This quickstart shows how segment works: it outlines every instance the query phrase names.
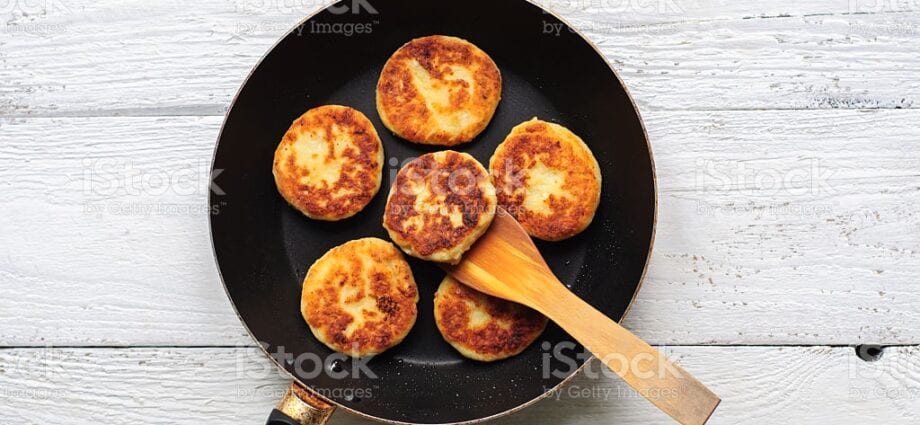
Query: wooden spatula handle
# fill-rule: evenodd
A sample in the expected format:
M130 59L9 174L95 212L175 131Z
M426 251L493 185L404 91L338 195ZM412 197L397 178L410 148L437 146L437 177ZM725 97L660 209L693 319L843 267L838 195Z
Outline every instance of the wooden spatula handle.
M668 359L654 348L564 288L548 295L552 302L541 303L540 310L582 344L637 392L680 423L686 425L704 425L720 402L717 396L682 368Z
M640 394L683 425L701 425L706 423L721 400L692 376L649 345L570 292L555 276L522 226L508 213L500 208L490 228L456 266L444 266L449 273L462 282L484 293L526 305L543 313L568 332Z

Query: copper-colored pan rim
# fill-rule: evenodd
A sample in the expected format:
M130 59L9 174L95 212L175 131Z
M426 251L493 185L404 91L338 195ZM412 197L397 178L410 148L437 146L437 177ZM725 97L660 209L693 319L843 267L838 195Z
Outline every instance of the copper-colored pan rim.
M646 278L656 237L658 204L657 174L650 139L637 104L631 93L617 72L604 56L596 44L586 37L566 20L554 12L543 7L533 0L522 0L542 10L560 21L591 46L608 67L626 94L637 116L648 149L651 166L654 202L653 209L653 219L648 251L644 267L637 286L620 322L625 319L633 306ZM221 136L224 132L227 121L242 91L259 66L272 51L285 39L298 28L307 23L327 7L323 7L310 14L278 39L262 56L246 77L232 100L222 123L212 156L212 174ZM496 419L516 413L546 398L571 382L595 357L591 356L578 369L555 386L529 401L500 413L473 420L454 423L458 425L472 425ZM239 312L222 275L213 236L213 229L209 218L208 229L212 247L212 253L222 285L234 311L247 333L253 341L259 342L251 331ZM370 415L345 406L314 391L319 398L353 415L383 423L401 425L419 425L406 422L395 421ZM273 357L269 354L264 345L257 344L262 352L281 370L299 385L308 389L312 388L291 373ZM207 198L210 205L213 193Z

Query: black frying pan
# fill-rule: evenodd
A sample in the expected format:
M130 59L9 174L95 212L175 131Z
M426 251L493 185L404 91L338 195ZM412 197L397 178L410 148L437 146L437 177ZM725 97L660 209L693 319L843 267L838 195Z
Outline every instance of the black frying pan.
M641 282L652 245L656 213L656 192L653 161L639 113L622 83L592 45L551 14L524 0L465 0L461 1L347 0L319 12L283 38L256 67L237 96L224 122L213 164L215 183L225 193L211 195L211 232L217 262L228 294L251 335L273 354L281 347L293 355L331 356L333 352L313 338L299 311L301 284L310 265L328 249L353 239L372 236L388 239L381 222L387 191L398 166L386 167L381 191L365 210L354 217L337 223L313 221L289 207L276 191L271 171L274 150L291 121L308 109L325 104L345 104L366 113L379 131L389 166L438 149L400 140L384 128L375 109L374 87L384 62L399 46L416 37L441 33L465 38L485 50L500 67L504 81L502 101L491 124L474 142L454 148L468 152L485 164L512 127L535 116L562 124L583 138L598 159L603 175L603 196L593 225L570 241L537 244L555 274L579 296L615 320L623 318ZM409 259L421 294L418 322L404 342L367 363L376 377L337 379L328 370L316 376L276 357L274 361L298 383L327 401L353 413L385 421L415 423L448 423L474 421L506 414L534 402L576 372L545 348L571 339L552 323L539 340L518 357L487 364L464 359L442 339L434 323L431 299L444 274L435 264ZM544 376L544 357L550 369L567 373ZM334 366L348 369L355 365L348 360Z

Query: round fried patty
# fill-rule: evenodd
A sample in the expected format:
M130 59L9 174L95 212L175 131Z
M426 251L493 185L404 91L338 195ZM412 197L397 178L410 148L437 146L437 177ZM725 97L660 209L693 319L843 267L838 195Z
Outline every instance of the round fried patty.
M502 81L498 67L486 53L468 41L459 38L435 35L412 40L396 51L384 66L377 87L377 108L383 124L397 135L410 141L418 143L450 146L470 141L483 131L491 120L501 97Z
M365 115L354 109L343 106L329 105L311 109L294 121L275 151L273 166L273 173L278 191L289 204L310 218L331 221L339 220L350 217L362 210L378 192L381 184L384 157L382 143L372 124Z
M586 228L592 221L600 201L601 189L601 174L597 161L583 140L563 126L534 119L515 127L495 152L488 165L496 188L499 204L515 217L531 236L548 241L556 241L572 237Z
M410 267L399 250L389 242L375 238L366 238L348 242L330 250L311 266L304 281L301 302L301 312L315 337L324 344L336 351L355 357L378 354L400 343L413 327L417 316L418 291Z
M494 361L503 359L519 354L538 338L545 328L547 320L543 315L527 307L487 295L468 287L448 276L442 282L435 295L434 312L437 326L445 340L467 358L482 361Z
M495 190L484 167L469 154L452 151L442 151L423 155L404 166L397 174L389 195L384 214L383 223L391 238L408 254L422 259L455 264L472 245L488 228L494 217L496 206Z

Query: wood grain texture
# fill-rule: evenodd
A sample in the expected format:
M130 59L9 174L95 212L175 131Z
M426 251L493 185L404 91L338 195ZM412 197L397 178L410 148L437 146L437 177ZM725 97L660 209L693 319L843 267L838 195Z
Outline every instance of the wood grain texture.
M621 74L643 111L666 109L799 109L914 108L920 106L920 85L914 76L920 60L914 49L920 39L920 6L913 1L847 0L702 2L689 0L631 1L553 1L545 2L594 41ZM191 5L174 1L151 2L120 0L102 3L85 0L63 0L43 2L12 1L6 6L0 55L0 116L221 115L251 68L282 34L291 29L319 5L318 1L207 0ZM551 38L552 28L533 28Z
M659 111L645 117L655 151L661 192L658 235L648 277L625 327L656 344L915 344L920 342L920 296L915 289L920 260L916 234L920 234L920 143L919 112L912 110L880 111L741 111L707 112ZM205 212L208 164L221 119L217 117L125 118L34 118L0 120L0 185L5 195L0 200L0 309L0 340L5 345L222 345L251 344L224 295L212 259ZM175 182L163 187L163 178Z
M62 417L75 424L143 423L148 424L261 423L285 390L288 380L275 372L266 359L246 348L136 348L132 349L10 349L0 351L0 422L14 424L58 423ZM871 364L858 359L850 347L665 347L665 351L725 397L710 424L851 423L913 424L920 405L920 347L887 348L881 359ZM669 418L617 380L602 373L596 361L563 390L519 413L494 422L498 425L553 424L672 424ZM372 423L338 411L329 423L333 425L368 425Z
M572 19L592 19L599 22L618 22L639 24L726 20L738 20L841 15L860 15L893 14L917 11L917 4L909 1L816 0L761 2L746 0L735 1L729 0L668 0L652 2L636 2L613 0L533 0L536 4ZM607 19L597 19L601 16Z
M659 230L650 272L625 326L655 344L738 344L731 347L664 347L665 351L725 399L712 424L864 423L913 424L920 407L920 348L890 347L878 363L861 362L848 347L765 347L744 345L920 343L920 296L915 287L920 268L920 83L919 79L920 2L889 0L664 0L660 1L542 0L595 42L624 79L643 112L656 155L660 194ZM0 348L0 423L150 423L261 423L288 384L252 346L223 293L211 258L205 206L209 161L223 112L250 69L281 35L319 6L319 1L205 0L197 2L121 0L0 1L0 163L0 346L222 345L229 348ZM504 425L629 423L670 424L670 420L615 379L580 377L559 395L495 423ZM370 424L340 413L332 424Z

